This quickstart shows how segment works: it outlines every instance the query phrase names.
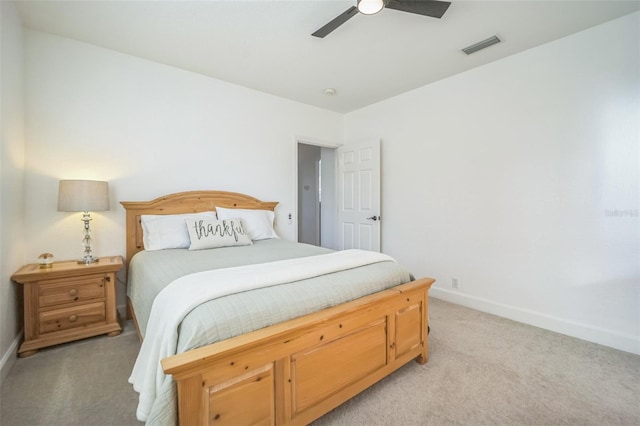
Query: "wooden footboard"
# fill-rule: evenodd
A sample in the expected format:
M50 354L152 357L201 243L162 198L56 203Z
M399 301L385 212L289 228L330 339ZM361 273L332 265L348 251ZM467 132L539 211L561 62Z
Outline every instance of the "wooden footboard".
M164 359L162 365L165 373L172 375L177 384L179 421L181 425L202 425L207 424L226 425L259 424L264 425L307 424L370 386L413 359L423 364L428 360L428 291L435 280L424 278L332 308Z

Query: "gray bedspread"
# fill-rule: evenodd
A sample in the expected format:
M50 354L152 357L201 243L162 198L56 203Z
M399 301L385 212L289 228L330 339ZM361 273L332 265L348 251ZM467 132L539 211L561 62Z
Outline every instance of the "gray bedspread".
M182 352L249 332L346 302L410 281L413 277L400 265L393 262L382 262L305 280L229 295L203 303L188 314L180 325L177 352ZM276 239L255 241L252 246L232 247L193 251L182 249L140 252L133 257L129 266L128 294L135 312L140 332L144 336L153 300L162 289L178 277L192 273L215 269L330 253L328 249ZM166 380L162 391L155 404L147 424L176 424L176 408L175 385L172 380Z

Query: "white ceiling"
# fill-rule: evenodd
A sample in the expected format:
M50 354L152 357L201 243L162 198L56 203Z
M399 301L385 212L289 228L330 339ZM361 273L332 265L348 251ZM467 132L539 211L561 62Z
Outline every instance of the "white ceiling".
M441 20L388 9L371 16L357 15L322 40L310 34L353 5L356 0L345 0L169 1L148 0L144 1L24 1L16 2L26 27L67 37L195 72L264 92L343 113L351 111L455 74L582 30L640 9L640 1L575 1L532 1L514 0L492 1L454 1ZM495 34L505 41L467 57L459 50ZM322 92L330 86L338 92L329 97Z

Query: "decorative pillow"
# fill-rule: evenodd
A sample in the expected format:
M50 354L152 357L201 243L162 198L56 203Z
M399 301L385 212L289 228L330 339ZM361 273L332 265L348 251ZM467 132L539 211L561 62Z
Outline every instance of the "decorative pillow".
M186 219L185 222L188 230L191 243L188 250L194 250L224 247L249 245L253 244L247 232L246 231L240 218L224 219L217 221L198 219Z
M239 209L233 209L218 207L216 208L218 219L222 219L241 218L246 229L252 241L275 238L279 238L274 229L274 212L267 210Z
M141 221L143 232L143 241L145 249L150 251L155 250L178 248L188 248L190 244L189 234L185 222L185 218L193 219L216 220L216 212L204 212L202 213L167 215L141 215Z

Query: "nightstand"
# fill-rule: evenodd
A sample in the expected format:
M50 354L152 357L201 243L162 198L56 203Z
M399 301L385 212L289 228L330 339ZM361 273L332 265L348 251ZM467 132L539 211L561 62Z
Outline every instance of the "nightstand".
M19 357L26 357L34 354L41 348L102 334L113 336L120 334L121 330L116 308L116 274L123 266L122 256L101 257L98 262L90 264L80 264L76 261L54 262L50 268L43 269L37 264L30 264L23 267L10 278L24 286L24 340L18 351Z

